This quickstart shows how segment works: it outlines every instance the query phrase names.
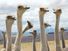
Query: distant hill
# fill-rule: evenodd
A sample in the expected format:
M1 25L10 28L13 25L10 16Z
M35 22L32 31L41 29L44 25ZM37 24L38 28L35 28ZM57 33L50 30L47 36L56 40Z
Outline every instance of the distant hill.
M31 42L32 41L32 36L24 36L22 37L22 42ZM50 32L47 35L48 40L51 41L54 40L54 32ZM12 39L14 43L17 34L16 32L12 33ZM64 37L66 40L68 40L68 31L66 30L64 34ZM3 34L2 34L2 31L0 31L0 42L3 41ZM36 41L40 41L40 34L37 34ZM59 35L61 35L59 31ZM61 36L60 37L61 37ZM60 38L61 39L61 38Z
M3 40L3 35L1 30L0 33L0 41Z

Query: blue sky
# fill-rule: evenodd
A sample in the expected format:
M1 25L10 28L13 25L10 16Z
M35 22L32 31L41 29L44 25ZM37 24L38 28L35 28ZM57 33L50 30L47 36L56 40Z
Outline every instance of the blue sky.
M34 26L35 29L39 29L39 13L38 15L39 9L40 7L44 7L49 9L50 10L48 14L47 12L44 17L44 22L48 23L52 25L51 27L47 28L48 30L52 28L54 28L55 24L55 15L53 14L53 10L51 9L56 8L54 9L59 8L63 9L62 10L62 14L60 20L60 27L68 28L68 16L67 18L68 14L68 0L41 0L43 1L39 0L0 0L0 30L5 31L6 30L6 26L5 23L6 17L7 15L11 15L17 17L16 14L17 6L19 5L30 6L31 8L25 12L22 19L23 28L23 30L26 25L27 25L26 21L28 20L31 21ZM16 23L17 25L16 21L15 21L12 28L12 32L17 32L17 28Z

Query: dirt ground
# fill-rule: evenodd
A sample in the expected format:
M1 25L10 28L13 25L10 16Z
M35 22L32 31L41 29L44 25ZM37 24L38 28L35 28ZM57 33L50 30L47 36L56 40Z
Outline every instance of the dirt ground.
M22 43L22 44L21 47L22 45L21 50L26 51L32 51L32 42L28 42L26 43ZM51 51L55 51L55 42L53 41L48 41L49 46L50 50ZM36 51L41 51L41 43L40 42L36 42ZM68 40L65 40L66 45L65 43L66 47L68 47ZM0 44L0 49L4 48L3 47L3 44ZM60 41L60 43L61 43L61 42ZM61 44L61 46L62 46L62 45Z

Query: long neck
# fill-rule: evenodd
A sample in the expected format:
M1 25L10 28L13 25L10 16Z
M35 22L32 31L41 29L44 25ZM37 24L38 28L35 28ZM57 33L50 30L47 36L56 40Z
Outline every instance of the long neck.
M40 26L41 28L44 27L44 14L43 16L40 12L39 18L40 22ZM42 26L41 27L41 25L42 25Z
M64 30L61 30L61 38L62 44L62 48L65 48L65 44L64 37Z
M35 42L36 43L35 39L36 41L36 36L33 35L33 51L36 51L36 47L35 44L36 46Z
M61 51L60 43L59 36L59 25L60 17L58 16L56 16L56 20L55 29L55 35L56 47L56 51Z
M10 23L6 23L6 27L7 33L9 36L11 33L11 29L12 25Z
M4 42L4 48L6 48L6 34L7 33L3 32L3 36Z
M7 51L11 51L11 47L12 43L11 38L11 28L13 26L9 23L10 24L6 23L6 27L7 33L7 43L6 41L7 45L6 43L6 49Z
M22 14L18 12L17 13L17 25L19 34L22 34Z
M18 34L15 41L15 51L20 51L21 49L21 44L22 32L22 16L21 12L17 11L17 22Z
M40 24L41 34L40 35L41 39L42 51L48 51L47 42L47 38L45 34L44 25L44 17L43 16L45 15L40 14L39 18L40 20Z

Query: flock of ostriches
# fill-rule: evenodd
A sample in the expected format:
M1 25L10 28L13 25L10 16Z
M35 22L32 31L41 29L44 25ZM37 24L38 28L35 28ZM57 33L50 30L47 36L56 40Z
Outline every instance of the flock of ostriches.
M28 30L32 28L33 32L31 32L33 36L33 43L32 41L33 45L33 51L36 51L35 41L36 43L35 39L36 41L36 36L37 32L36 31L33 27L33 25L29 22L31 21L27 21L28 25L26 27L23 31L22 33L22 27L23 29L22 24L22 17L25 12L29 9L31 8L29 7L24 7L23 5L19 5L17 9L17 23L18 33L15 40L15 43L13 44L14 46L13 47L15 48L12 48L12 43L11 30L13 24L16 19L12 16L10 15L7 16L6 21L6 35L4 31L3 33L5 34L3 34L4 40L4 48L0 50L1 51L24 51L22 50L21 49L21 40L23 36L23 33ZM40 35L41 39L40 37L41 41L40 39L41 43L41 51L50 51L48 43L47 36L45 32L45 30L48 26L52 26L46 23L44 23L44 14L50 11L48 10L47 10L44 8L40 8L39 12L39 16L40 28L41 32L40 30ZM65 44L63 35L64 31L64 28L61 28L61 34L62 42L62 46L61 48L59 34L58 35L59 32L59 24L60 18L62 11L61 9L56 9L55 11L55 8L53 13L56 15L55 31L54 34L55 45L56 49L55 47L56 51L68 51L68 48L65 48ZM29 50L28 49L28 51L29 51Z

